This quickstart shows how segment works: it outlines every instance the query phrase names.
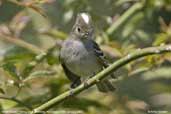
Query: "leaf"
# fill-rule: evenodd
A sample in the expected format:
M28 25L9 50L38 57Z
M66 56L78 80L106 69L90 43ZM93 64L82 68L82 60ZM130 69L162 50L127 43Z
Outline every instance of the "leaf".
M32 80L33 79L38 78L41 77L39 78L44 77L48 77L56 74L58 72L54 71L50 71L44 70L42 71L36 71L30 74L24 81Z
M24 62L30 60L32 60L34 56L34 54L24 49L17 47L10 47L12 48L8 48L5 53L4 56L3 61L6 62L20 62L18 63Z
M59 62L58 57L59 59L58 54L58 53L53 52L49 54L48 55L46 58L47 61L49 65L53 65L58 63Z
M5 92L1 87L0 89L0 93L5 94Z
M171 72L171 68L167 67L164 67L160 68L153 70L147 72L143 74L143 79L146 80L153 80L162 78L163 79L171 79L171 74L170 76Z
M16 67L14 64L15 63L9 62L6 63L2 65L2 66L4 70L8 72L11 76L18 80L19 80L19 78Z
M153 43L154 47L155 46L161 45L161 44L166 42L168 40L169 36L168 34L164 33L159 33L161 34L157 34L156 37L155 41Z

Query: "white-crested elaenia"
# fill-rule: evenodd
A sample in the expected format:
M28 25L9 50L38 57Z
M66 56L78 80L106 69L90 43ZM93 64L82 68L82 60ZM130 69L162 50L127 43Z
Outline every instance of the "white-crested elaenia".
M60 60L65 73L69 80L72 81L71 88L74 88L78 86L83 81L89 77L91 77L93 76L104 69L104 68L108 66L104 58L104 54L103 53L95 41L93 41L94 30L91 17L86 13L81 13L77 15L76 21L74 25L68 38L63 42L60 53ZM115 89L114 85L110 82L108 78L105 78L98 83L96 84L98 88L101 92L105 92L114 91Z

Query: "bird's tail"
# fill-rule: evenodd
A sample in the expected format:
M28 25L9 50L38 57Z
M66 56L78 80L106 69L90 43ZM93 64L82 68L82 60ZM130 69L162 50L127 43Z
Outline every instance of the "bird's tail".
M103 80L96 84L99 91L102 92L112 92L116 90L116 89L113 83L108 80L110 79L103 79Z

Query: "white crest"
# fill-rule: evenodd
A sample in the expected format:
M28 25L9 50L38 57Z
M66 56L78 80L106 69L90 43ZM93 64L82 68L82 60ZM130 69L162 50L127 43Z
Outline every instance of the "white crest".
M90 19L88 15L88 14L85 13L81 13L81 15L84 21L88 24Z

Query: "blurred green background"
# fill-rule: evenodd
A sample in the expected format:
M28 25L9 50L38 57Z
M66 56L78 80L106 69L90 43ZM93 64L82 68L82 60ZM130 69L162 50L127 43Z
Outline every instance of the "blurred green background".
M95 39L105 53L108 59L111 63L135 50L152 46L158 46L168 44L171 42L171 0L0 0L0 114L4 111L27 111L30 107L34 108L42 104L69 89L70 82L65 76L58 59L58 55L61 43L68 35L71 29L77 14L81 12L87 12L91 15L94 22L95 30ZM132 62L115 72L118 77L122 76L124 79L120 81L116 82L117 91L112 93L106 94L98 92L96 87L92 87L76 96L61 103L50 110L79 111L84 114L140 114L155 113L151 111L158 111L157 114L171 114L171 53L166 53L168 54L148 56ZM22 103L15 102L19 99Z

